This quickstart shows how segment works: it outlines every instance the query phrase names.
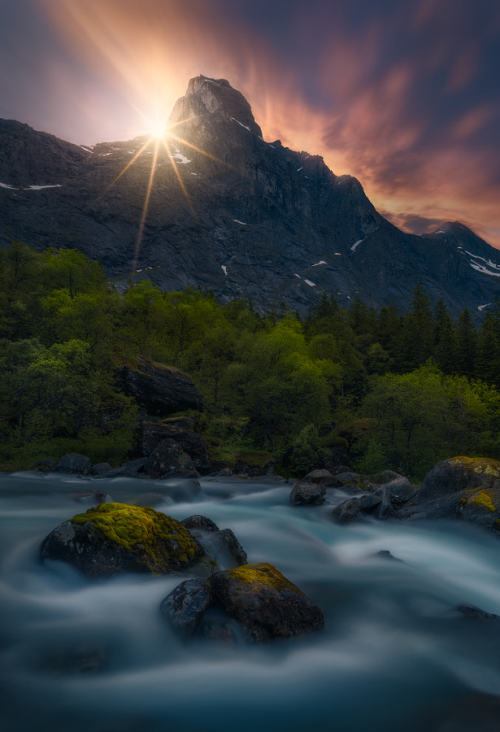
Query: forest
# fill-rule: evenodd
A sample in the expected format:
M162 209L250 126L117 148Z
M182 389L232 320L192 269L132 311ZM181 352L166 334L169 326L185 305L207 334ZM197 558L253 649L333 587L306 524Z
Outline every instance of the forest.
M125 459L138 416L138 404L118 390L116 371L139 356L173 366L189 374L203 395L205 409L190 416L205 438L213 457L231 464L231 456L242 450L273 456L279 473L299 476L336 458L366 473L391 468L419 480L434 463L455 454L500 456L500 299L485 312L479 325L466 309L453 321L443 301L431 302L423 287L417 286L407 313L392 305L376 311L356 299L348 309L340 307L333 297L323 296L306 315L277 308L275 312L260 315L247 300L220 304L212 294L189 289L179 292L162 292L147 279L132 283L121 293L105 276L101 266L74 249L48 249L40 253L18 242L0 250L0 470L24 469L73 450L116 465Z

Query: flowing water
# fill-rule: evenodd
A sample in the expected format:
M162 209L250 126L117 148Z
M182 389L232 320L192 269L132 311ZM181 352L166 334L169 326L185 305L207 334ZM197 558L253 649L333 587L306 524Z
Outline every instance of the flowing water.
M223 528L232 528L253 562L270 561L323 608L327 625L323 632L264 646L228 646L209 641L182 645L166 627L158 611L160 600L182 580L178 577L123 576L102 581L88 581L64 563L39 563L38 548L45 535L63 520L87 508L75 501L83 490L100 489L119 502L146 492L163 492L163 482L123 479L87 481L69 476L22 474L0 476L0 708L3 732L47 730L109 732L227 732L237 730L369 732L477 731L456 710L471 704L481 718L481 704L498 709L489 695L500 695L500 621L464 618L455 608L463 602L500 615L500 539L464 523L373 522L339 527L328 518L332 506L295 508L288 503L289 485L274 481L202 480L202 493L191 502L175 503L168 498L156 508L180 519L195 513L205 514ZM388 550L402 562L375 556L381 550ZM500 730L500 712L491 724L483 729Z

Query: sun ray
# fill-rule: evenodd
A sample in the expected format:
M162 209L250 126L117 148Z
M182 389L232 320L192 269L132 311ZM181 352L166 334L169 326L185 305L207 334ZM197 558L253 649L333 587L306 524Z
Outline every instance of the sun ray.
M150 198L154 180L158 156L159 141L156 141L153 156L151 169L147 187L145 199L140 222L134 250L133 268L132 273L133 275L137 269L138 258L141 246L144 229L148 211Z
M186 199L186 201L194 217L197 218L197 215L194 208L190 197L186 187L183 181L179 170L176 161L172 155L167 141L163 139L163 143L172 166L180 186Z
M232 169L232 166L226 163L210 153L200 148L184 139L174 134L167 130L167 136L183 144L199 153L228 168Z
M108 192L112 187L127 171L136 161L145 150L148 145L152 142L152 138L150 136L144 144L130 160L122 170L106 188L102 195Z

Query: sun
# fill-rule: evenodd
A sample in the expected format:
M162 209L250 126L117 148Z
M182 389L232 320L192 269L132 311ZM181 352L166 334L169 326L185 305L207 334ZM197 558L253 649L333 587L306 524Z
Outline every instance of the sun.
M162 121L156 121L151 123L149 130L149 135L153 138L157 140L164 139L166 135L167 130L167 126L166 122Z

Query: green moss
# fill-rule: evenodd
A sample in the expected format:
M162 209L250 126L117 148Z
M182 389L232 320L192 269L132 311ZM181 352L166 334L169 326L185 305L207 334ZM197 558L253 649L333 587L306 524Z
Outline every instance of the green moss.
M256 590L265 587L273 588L279 591L288 590L302 595L301 590L292 583L280 572L272 565L268 563L260 563L256 564L246 564L232 570L227 573L233 578L248 585L254 586Z
M452 465L458 465L476 473L481 474L491 475L495 477L500 477L500 461L488 458L480 458L461 456L451 458L448 462Z
M150 508L118 503L104 503L72 518L71 523L80 525L90 522L109 540L118 544L129 551L139 554L153 573L162 573L165 569L189 564L199 554L199 547L187 529L178 521Z

